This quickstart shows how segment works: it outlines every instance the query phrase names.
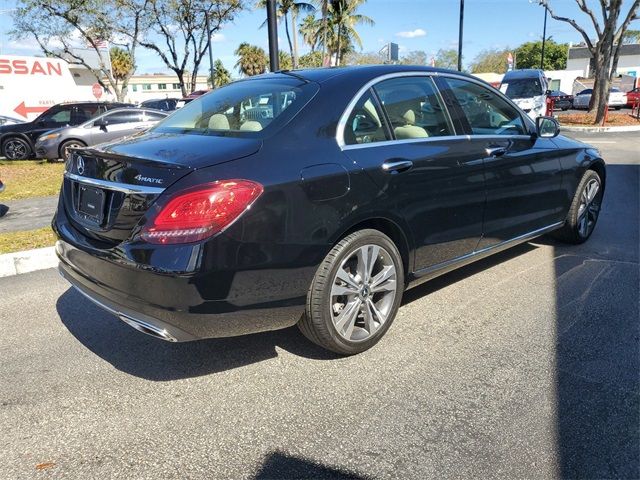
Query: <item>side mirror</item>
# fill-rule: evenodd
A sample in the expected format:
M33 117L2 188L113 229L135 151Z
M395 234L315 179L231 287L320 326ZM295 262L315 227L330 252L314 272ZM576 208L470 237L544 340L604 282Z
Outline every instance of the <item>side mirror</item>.
M554 117L545 116L541 116L536 118L536 132L538 137L543 138L553 138L559 135L560 131L560 126L558 122Z
M94 127L98 127L102 130L106 132L108 123L105 119L99 119L95 121L94 121L93 125Z

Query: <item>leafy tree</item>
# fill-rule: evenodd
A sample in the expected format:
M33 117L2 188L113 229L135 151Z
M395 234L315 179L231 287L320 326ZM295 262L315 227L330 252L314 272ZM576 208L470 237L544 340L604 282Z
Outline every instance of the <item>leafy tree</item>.
M362 53L356 52L351 52L345 55L344 63L348 65L363 65L384 64L385 60L384 57L377 52L366 52Z
M19 0L13 17L15 29L10 33L14 38L22 39L30 36L34 38L45 55L65 60L71 64L83 66L92 73L98 83L107 90L114 93L118 101L123 101L126 95L128 81L134 70L136 49L145 26L145 0ZM115 61L117 71L110 67L109 51L103 47L104 42L114 43L116 32L126 29L129 33L126 43L117 38L126 53L130 69L121 69L123 56L118 52ZM85 56L79 51L79 47L91 49L97 57L97 65L88 62Z
M231 77L231 73L225 68L221 60L217 59L214 63L213 68L213 75L210 81L213 88L218 88L224 86L232 81Z
M285 26L285 30L291 54L293 68L297 68L298 51L297 50L296 17L301 12L314 12L315 8L313 4L307 2L296 0L278 0L277 5L277 15L280 19L284 19ZM258 0L258 7L263 8L266 6L266 0ZM290 35L288 15L291 15L291 24L292 32ZM266 24L266 20L264 21L263 26Z
M485 73L489 72L500 73L505 73L507 70L507 57L510 50L488 49L489 50L484 50L479 53L471 64L471 73Z
M435 66L440 68L453 69L457 69L458 52L454 49L440 49L437 53L435 59Z
M314 52L319 42L320 42L319 33L321 30L321 21L316 19L314 15L310 14L305 17L302 22L299 26L299 31L301 34L305 43L310 47L312 52Z
M402 56L400 60L400 64L413 65L427 65L428 59L427 61L427 56L426 52L419 50L411 51Z
M246 76L251 76L261 74L267 70L268 58L264 50L260 47L243 42L238 47L234 52L239 58L235 65L240 73Z
M594 124L602 122L606 114L608 97L612 79L617 69L620 47L623 43L624 35L632 21L638 19L638 10L640 6L640 0L633 0L626 15L622 14L623 0L600 0L600 16L596 14L589 6L585 0L575 0L579 9L589 21L591 27L597 37L593 40L588 29L580 25L576 19L559 15L553 9L550 0L538 0L548 11L549 15L554 19L569 24L581 34L592 57L595 75L595 80L590 108L597 107Z
M315 68L323 66L323 57L320 51L315 50L306 54L301 56L299 60L299 66L302 68Z
M209 0L205 2L198 0L145 0L145 6L146 18L149 24L149 29L146 36L139 41L140 45L157 53L167 67L175 73L184 96L194 90L200 65L208 51L208 38L219 30L224 24L233 20L243 7L243 0ZM191 74L189 82L185 81L190 67ZM129 32L125 30L119 30L120 34L127 36ZM209 20L209 29L207 30L207 16ZM133 0L114 0L120 2Z
M109 52L112 74L117 83L129 78L135 70L135 65L132 57L128 50L118 47L111 47Z
M279 53L279 68L282 70L289 70L293 68L292 58L290 54L284 51L281 50L277 53Z
M367 0L330 0L328 8L329 21L328 26L336 32L333 39L333 51L336 56L336 65L341 65L343 57L348 51L350 45L355 44L362 48L362 41L355 27L361 24L372 26L376 23L369 17L356 12Z
M636 43L640 43L640 30L627 30L623 35L622 40L623 38L623 43L630 44Z
M568 44L558 44L549 38L545 43L545 54L543 68L545 70L560 70L566 68L568 48ZM540 68L540 62L542 54L542 41L528 42L523 44L516 48L515 52L518 68Z

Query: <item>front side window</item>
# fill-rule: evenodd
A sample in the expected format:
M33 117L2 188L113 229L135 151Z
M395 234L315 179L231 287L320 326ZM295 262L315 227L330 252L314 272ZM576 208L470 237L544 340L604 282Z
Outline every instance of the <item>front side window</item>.
M391 140L387 127L384 122L384 117L378 106L377 102L370 89L362 96L354 107L349 116L345 125L344 132L344 141L346 145L373 143L383 141Z
M461 79L445 78L446 82L450 88L457 103L462 110L474 135L523 135L527 133L521 116L517 109L493 91L476 83Z
M256 136L257 132L286 123L318 92L318 84L301 81L295 78L271 78L269 79L256 79L236 82L217 89L192 101L157 125L153 130L165 133L180 133L210 135Z
M389 119L394 134L397 140L455 135L450 123L446 111L441 103L434 84L430 77L399 77L380 82L374 88L380 99Z

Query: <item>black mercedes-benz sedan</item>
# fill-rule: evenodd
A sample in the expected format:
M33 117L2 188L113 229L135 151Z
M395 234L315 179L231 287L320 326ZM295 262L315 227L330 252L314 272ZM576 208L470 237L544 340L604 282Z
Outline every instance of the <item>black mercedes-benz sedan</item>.
M378 342L390 327L399 308L404 290L451 270L549 232L572 244L586 241L596 225L605 186L605 163L595 148L561 136L555 119L540 116L535 123L497 90L469 75L431 68L404 66L368 66L277 72L232 83L191 102L149 130L115 143L75 150L68 161L53 227L59 238L56 247L62 275L82 293L138 330L170 342L238 335L296 325L311 341L340 354L360 353Z

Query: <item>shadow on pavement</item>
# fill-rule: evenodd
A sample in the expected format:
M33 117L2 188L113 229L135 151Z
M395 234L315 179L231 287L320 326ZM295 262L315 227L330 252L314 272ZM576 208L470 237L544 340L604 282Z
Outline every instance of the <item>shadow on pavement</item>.
M319 360L335 359L339 356L324 350L306 339L295 326L287 329L237 337L202 340L184 343L170 343L146 335L136 331L109 313L102 310L75 290L71 288L58 298L56 306L59 317L72 335L86 347L121 371L153 381L167 381L210 374L232 369L277 357L276 346L299 356Z
M328 467L315 462L276 451L267 455L259 471L253 478L257 480L273 480L296 479L300 478L309 479L316 479L357 480L369 478L356 473L345 470Z
M638 304L640 282L638 265L640 202L638 191L639 165L607 165L607 187L600 220L590 240L579 247L550 243L555 250L556 308L556 355L557 439L561 478L640 478L640 315Z

